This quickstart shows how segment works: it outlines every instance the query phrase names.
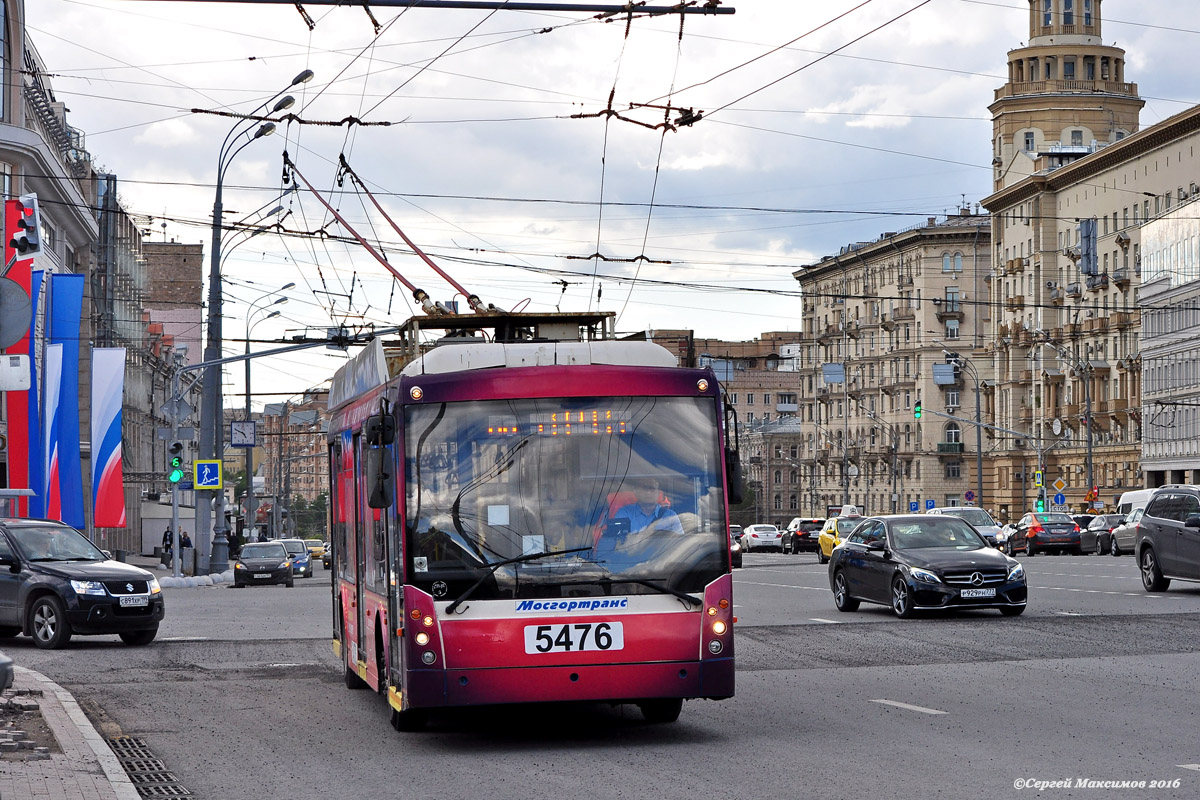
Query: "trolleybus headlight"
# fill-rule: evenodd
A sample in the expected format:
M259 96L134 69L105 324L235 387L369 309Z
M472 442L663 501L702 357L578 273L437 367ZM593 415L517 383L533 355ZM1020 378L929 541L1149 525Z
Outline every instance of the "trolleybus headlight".
M697 387L700 392L706 392L709 386L708 381L704 379L697 380Z
M718 640L713 639L708 644L708 648L711 654L718 654L722 651L723 647L722 643Z
M716 607L710 607L706 610L709 616L714 616L718 613Z
M426 627L431 627L434 623L434 619L430 616L425 616L421 623Z
M717 635L721 635L725 633L727 629L726 622L718 620L719 621L714 622L712 628L713 632Z
M431 651L425 651L422 655L422 660L424 664L429 665L433 664L436 659L436 655Z
M423 390L419 387L415 386L410 389L410 397L414 400L420 400L423 396Z
M424 632L418 632L415 637L415 641L418 645L422 646L427 645L430 639L429 635Z

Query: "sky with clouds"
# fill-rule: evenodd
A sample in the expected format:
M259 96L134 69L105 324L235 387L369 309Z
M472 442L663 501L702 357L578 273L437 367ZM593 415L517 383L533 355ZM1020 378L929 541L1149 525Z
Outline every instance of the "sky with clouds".
M285 193L283 151L361 235L380 244L395 269L438 300L452 300L455 291L417 258L349 180L336 181L342 155L400 228L469 291L503 309L617 311L619 331L689 327L702 336L738 339L799 327L799 302L791 272L850 242L870 239L978 201L990 192L989 103L1006 75L1006 53L1028 39L1028 4L1019 0L724 0L731 16L673 17L598 20L590 13L382 8L305 6L312 29L293 5L144 0L26 0L27 31L98 168L117 174L126 210L151 217L151 238L209 244L218 148L237 120L194 110L251 113L307 68L314 80L292 89L296 119L239 150L224 178L225 222L259 222L261 213L283 204L282 235L264 232L230 251L224 266L227 349L241 353L249 306L274 289L294 282L275 319L256 312L253 340L319 333L336 324L387 326L411 315L410 293L360 247L340 240L348 234L307 191ZM1106 0L1103 40L1127 49L1127 75L1146 100L1143 127L1186 109L1200 98L1188 55L1200 38L1200 8L1190 0ZM345 356L315 351L257 362L254 390L300 391L329 377ZM696 124L662 129L688 109L704 115ZM226 391L240 393L242 369L226 374Z

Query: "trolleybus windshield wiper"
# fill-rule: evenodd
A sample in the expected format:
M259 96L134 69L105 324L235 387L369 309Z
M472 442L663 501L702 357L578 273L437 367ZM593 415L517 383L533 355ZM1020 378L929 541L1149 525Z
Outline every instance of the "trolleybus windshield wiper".
M590 546L578 548L531 553L516 557L495 562L485 563L488 571L466 590L446 608L446 614L452 613L478 589L499 567L512 564L536 560L547 556L563 555L593 550Z
M669 594L686 602L690 605L702 605L704 601L693 595L647 579L631 578L614 578L609 576L596 579L583 581L576 581L560 584L564 586L573 585L601 585L611 591L613 585L626 584L633 584L647 587L664 594Z

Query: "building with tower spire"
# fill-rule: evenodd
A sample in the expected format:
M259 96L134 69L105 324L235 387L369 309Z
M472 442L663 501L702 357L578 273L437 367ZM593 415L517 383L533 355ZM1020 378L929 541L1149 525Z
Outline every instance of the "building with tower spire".
M1029 43L1008 52L1008 81L995 91L995 101L989 106L993 119L993 168L994 190L1000 190L1042 170L1063 166L1139 131L1139 113L1145 102L1138 97L1137 84L1126 81L1124 49L1103 44L1101 0L1030 0Z

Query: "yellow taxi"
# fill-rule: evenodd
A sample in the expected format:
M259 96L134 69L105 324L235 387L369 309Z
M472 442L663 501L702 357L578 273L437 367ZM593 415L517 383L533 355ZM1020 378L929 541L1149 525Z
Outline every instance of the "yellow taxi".
M818 538L818 560L821 565L829 562L834 548L842 543L864 518L855 506L844 506L840 515L826 520Z
M326 544L322 539L305 539L304 542L310 554L312 560L315 561L322 558L326 549Z

